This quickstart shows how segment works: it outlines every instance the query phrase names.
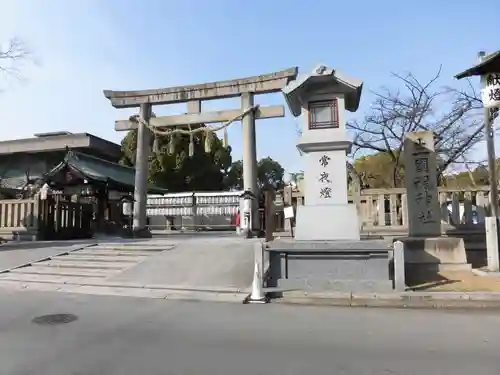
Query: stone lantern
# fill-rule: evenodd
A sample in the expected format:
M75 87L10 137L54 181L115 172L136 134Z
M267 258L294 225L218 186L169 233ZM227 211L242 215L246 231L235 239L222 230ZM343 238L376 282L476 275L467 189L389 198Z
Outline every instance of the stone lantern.
M347 168L347 155L351 149L352 142L346 131L345 111L355 112L359 106L363 83L336 70L319 64L310 74L299 76L297 80L290 82L283 90L287 103L292 114L301 120L301 135L297 143L297 147L305 158L304 182L305 186L305 205L297 207L295 240L360 240L359 221L356 206L348 203Z

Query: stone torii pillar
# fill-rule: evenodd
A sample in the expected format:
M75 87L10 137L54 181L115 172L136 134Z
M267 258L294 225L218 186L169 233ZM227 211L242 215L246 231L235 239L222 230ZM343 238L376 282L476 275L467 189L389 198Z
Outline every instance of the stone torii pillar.
M147 201L148 161L150 151L151 131L145 126L143 122L148 122L151 116L151 104L145 103L140 105L140 111L139 116L141 120L139 123L138 129L136 155L136 170L135 177L133 213L133 225L132 227L133 235L137 237L149 237L150 233L147 227L146 206Z
M257 153L256 140L255 117L253 111L243 116L242 123L243 147L243 183L245 191L250 191L254 196L258 198L257 173ZM254 106L254 97L253 93L246 93L241 96L241 104L242 108L249 108ZM259 217L257 213L258 207L258 199L252 201L254 214L252 216L252 229L255 231L259 229Z

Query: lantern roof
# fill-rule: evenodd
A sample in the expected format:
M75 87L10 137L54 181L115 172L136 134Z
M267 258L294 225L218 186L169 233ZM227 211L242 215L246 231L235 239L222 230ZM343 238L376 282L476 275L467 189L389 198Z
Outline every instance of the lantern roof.
M292 81L282 90L290 110L294 116L300 116L302 107L306 102L308 96L320 92L335 92L345 94L345 108L351 112L355 112L359 106L363 83L363 81L346 75L338 70L319 64L310 74L299 75L297 79Z
M456 79L460 79L473 76L478 76L484 75L488 73L500 72L500 50L493 53L486 55L480 63L454 76Z

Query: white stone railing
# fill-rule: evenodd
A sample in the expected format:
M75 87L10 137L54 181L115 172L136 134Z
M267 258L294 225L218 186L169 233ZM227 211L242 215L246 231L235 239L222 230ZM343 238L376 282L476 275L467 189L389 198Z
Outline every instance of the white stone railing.
M400 232L407 232L408 225L407 197L405 188L395 188L391 189L365 189L356 194L349 195L349 202L357 205L361 228L363 233ZM441 210L441 218L443 226L443 232L454 228L466 230L484 230L484 219L490 210L489 187L485 186L465 188L448 188L440 187L438 191ZM294 191L291 195L293 204L304 204L304 198L302 192ZM286 191L283 196L287 197Z
M0 238L7 239L12 239L14 234L32 233L36 234L39 226L38 217L39 219L39 202L37 198L32 199L20 199L0 200Z
M37 209L37 199L25 199L17 200L11 199L13 200L0 200L0 229L23 228L33 228L37 226L37 218L38 214Z
M148 197L148 215L151 219L150 226L156 228L163 228L168 225L166 219L176 227L189 227L206 226L214 228L234 226L233 219L239 205L239 192L225 192L195 193L191 192ZM357 205L362 233L370 235L403 235L408 233L408 219L406 189L402 188L394 189L365 189L349 195L349 201ZM468 231L484 230L484 218L489 211L489 187L485 186L467 188L439 188L439 199L441 207L441 216L444 234L451 229L456 229ZM283 230L285 225L281 211L284 205L293 204L303 204L304 200L303 194L299 191L285 191L284 194L278 194L276 202L282 199L284 203L276 204L278 231Z

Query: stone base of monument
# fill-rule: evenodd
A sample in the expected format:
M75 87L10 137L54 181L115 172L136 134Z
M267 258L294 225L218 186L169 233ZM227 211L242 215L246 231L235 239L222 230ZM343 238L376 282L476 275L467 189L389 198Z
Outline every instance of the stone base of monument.
M404 247L405 269L407 277L411 278L423 275L427 273L436 273L442 271L457 271L472 270L471 266L467 261L466 252L463 239L456 237L443 237L425 238L410 237L397 239L404 243Z
M132 237L135 238L152 238L152 234L149 228L143 228L139 229L133 229L132 232Z
M393 291L393 282L390 277L390 257L392 250L392 245L390 241L378 240L354 241L301 241L284 239L276 240L266 244L266 249L269 253L270 265L267 282L267 286L285 290L326 291L367 293L388 292Z
M339 240L354 241L358 241L360 238L358 215L355 204L330 204L328 205L302 205L297 207L295 237L296 241L335 241Z

